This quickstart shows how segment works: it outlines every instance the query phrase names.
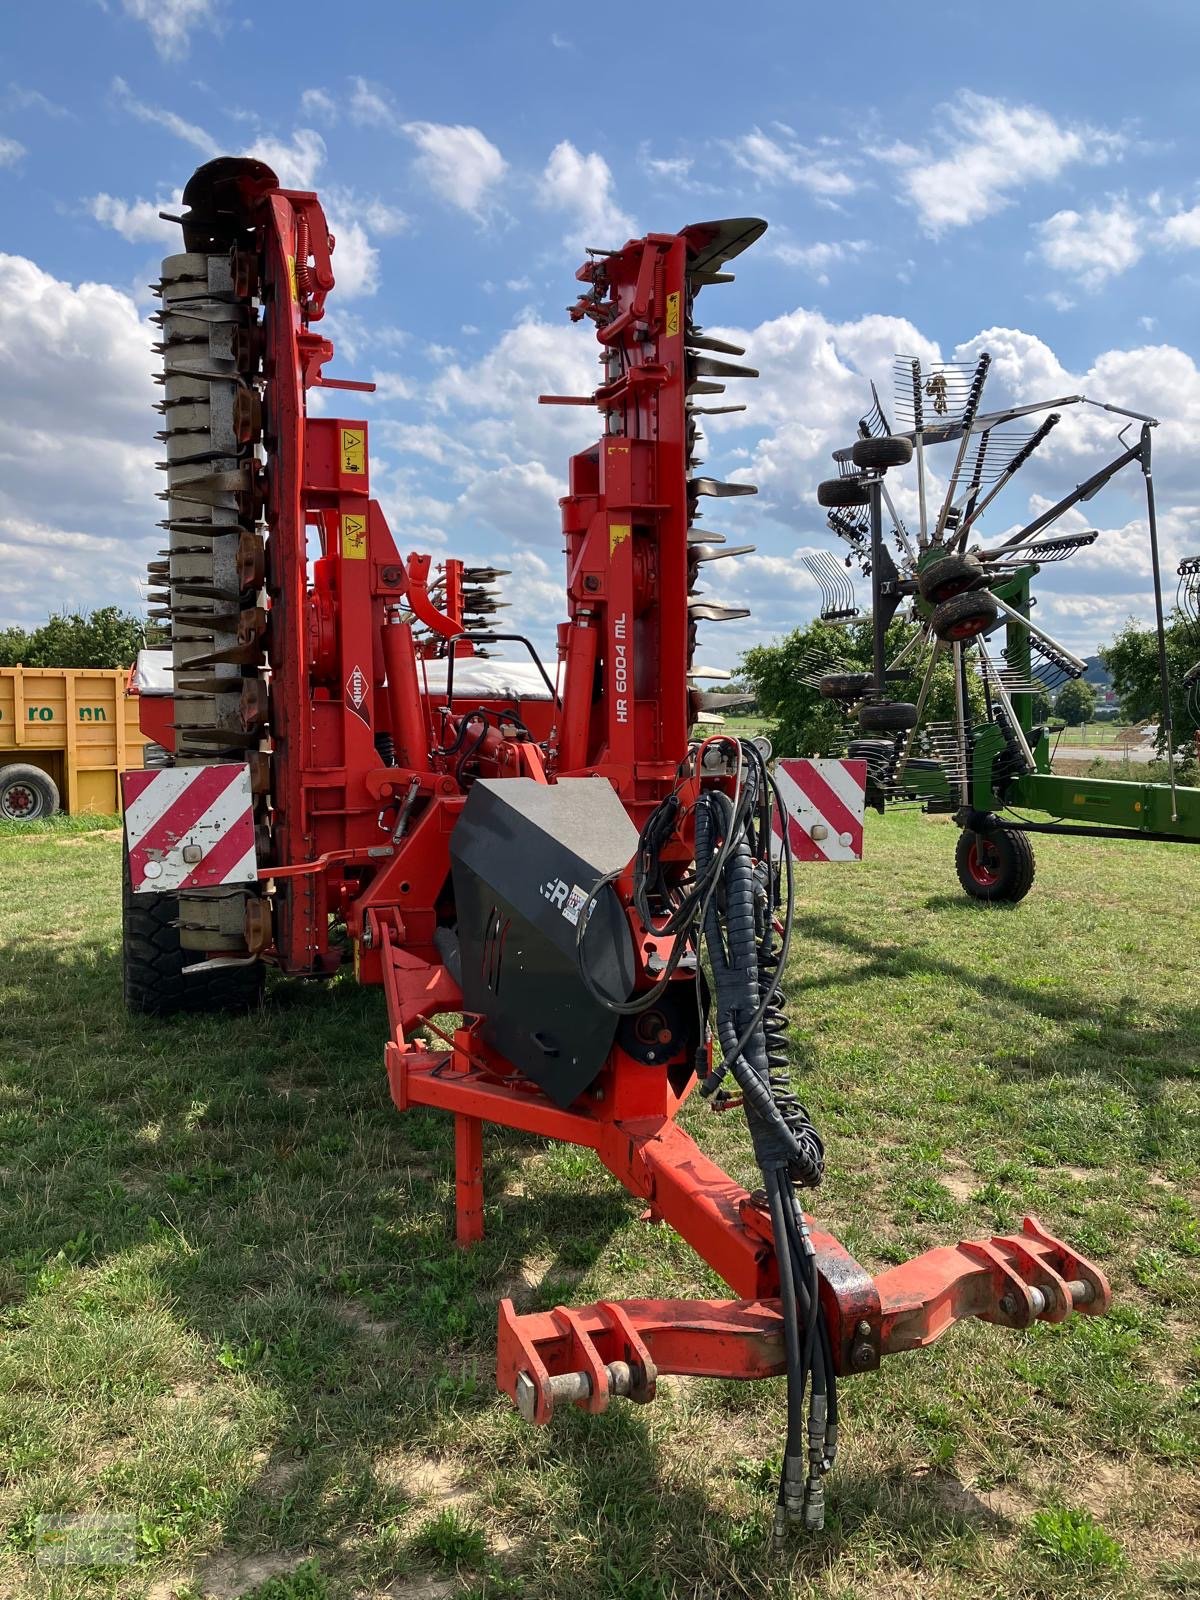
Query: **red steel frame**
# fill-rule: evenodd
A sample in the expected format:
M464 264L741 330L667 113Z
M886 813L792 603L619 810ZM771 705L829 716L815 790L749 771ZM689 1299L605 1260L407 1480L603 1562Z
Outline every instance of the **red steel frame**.
M462 633L462 564L448 563L442 609L429 599L429 556L401 557L370 487L367 423L306 415L308 387L368 388L323 378L333 345L312 331L333 283L329 234L316 195L282 191L260 163L219 162L216 178L257 236L263 301L270 728L270 858L260 868L275 889L264 951L285 972L328 973L339 961L327 934L333 912L347 923L359 980L384 984L391 1028L384 1058L396 1107L434 1106L455 1115L457 1240L465 1246L483 1235L482 1130L486 1121L582 1145L698 1251L740 1299L702 1302L632 1301L518 1316L507 1300L500 1305L498 1379L532 1421L545 1421L563 1399L601 1410L613 1393L648 1400L662 1371L753 1378L784 1370L775 1253L766 1209L710 1161L674 1120L695 1077L641 1064L616 1044L593 1087L562 1111L483 1042L479 1018L468 1015L447 1035L437 1019L462 1010L462 996L433 943L449 890L449 840L466 793L440 748L470 710L451 714L422 686L420 658L402 608L444 641ZM650 235L579 269L585 288L571 315L595 321L604 375L593 402L606 420L599 444L573 457L564 509L568 619L558 630L562 702L519 705L537 741L489 728L475 758L478 773L546 781L593 773L611 780L636 823L676 785L689 745L688 381L689 258L712 242L714 224L676 234ZM832 1236L813 1228L822 1298L838 1372L869 1370L888 1353L929 1343L966 1315L1014 1326L1108 1307L1109 1288L1098 1270L1027 1218L1021 1235L938 1249L873 1278ZM642 987L660 947L634 922ZM395 741L398 765L384 765L374 739L385 732ZM322 553L309 567L310 531Z

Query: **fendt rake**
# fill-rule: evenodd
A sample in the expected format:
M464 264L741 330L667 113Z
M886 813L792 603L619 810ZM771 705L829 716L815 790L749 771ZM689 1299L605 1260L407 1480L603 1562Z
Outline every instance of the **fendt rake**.
M1020 901L1033 884L1032 833L1200 841L1200 790L1178 784L1150 443L1156 419L1077 394L985 413L981 407L991 360L985 352L974 362L924 364L910 355L895 358L895 415L905 428L893 431L875 385L855 443L833 453L840 475L818 486L829 524L871 583L872 670L829 672L820 691L856 715L861 736L846 747L869 762L870 794L874 804L919 801L926 810L952 812L960 827L955 866L966 893L984 901ZM1034 716L1038 699L1085 673L1086 663L1034 620L1031 583L1043 565L1064 561L1102 536L1095 530L1054 532L1063 516L1092 499L1116 474L1136 463L1144 476L1167 784L1062 776L1052 773L1047 729ZM981 524L994 502L1047 440L1070 406L1091 407L1124 419L1116 454L1074 489L1015 530L988 536ZM952 661L956 713L949 724L925 720L938 657ZM897 512L887 474L914 463L918 525L911 531ZM1181 616L1196 604L1198 561L1184 561L1179 568ZM911 629L898 655L887 661L887 632L897 617ZM932 506L929 452L939 446L943 494ZM980 684L985 714L972 716L971 673ZM1200 703L1200 667L1188 671L1183 682ZM896 699L897 688L912 684L915 700ZM1019 815L1017 808L1049 814L1044 822Z
M568 578L554 670L519 636L493 629L497 571L399 553L371 489L368 424L307 413L308 390L364 387L324 378L333 347L315 331L333 283L333 243L315 195L284 191L261 162L221 159L200 169L185 189L184 254L165 263L163 327L169 546L156 569L175 672L174 762L162 771L127 774L126 978L130 1004L153 1012L253 1001L265 965L295 976L327 975L346 959L360 981L384 986L390 1024L384 1060L396 1108L438 1107L455 1116L456 1236L466 1246L483 1234L482 1130L485 1121L582 1145L699 1252L738 1299L607 1302L519 1315L507 1299L499 1308L497 1379L527 1419L542 1424L568 1402L599 1412L616 1396L648 1402L662 1373L787 1378L788 1416L776 1525L821 1525L824 1476L837 1450L837 1380L932 1341L967 1316L1015 1328L1109 1305L1101 1272L1029 1218L1018 1235L944 1247L873 1277L803 1211L798 1194L822 1179L824 1146L792 1085L781 981L792 938L793 860L853 860L861 850L864 762L770 762L765 743L690 735L704 699L692 683L718 675L695 661L697 628L742 612L698 591L706 564L732 552L702 519L702 504L754 491L698 474L699 420L729 378L755 375L695 322L696 299L766 227L755 218L703 223L589 255L571 317L594 325L602 379L592 395L545 398L599 409L602 437L572 458L562 517ZM733 1182L675 1122L695 1089L716 1110L742 1104L762 1180L753 1193ZM502 642L529 659L485 659Z

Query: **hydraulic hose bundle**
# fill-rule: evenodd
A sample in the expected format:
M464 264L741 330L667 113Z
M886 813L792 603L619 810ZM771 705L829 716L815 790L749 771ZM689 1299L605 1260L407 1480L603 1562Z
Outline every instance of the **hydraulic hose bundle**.
M732 1103L722 1083L731 1075L737 1085L763 1181L776 1245L788 1372L788 1429L775 1521L776 1541L793 1520L818 1530L824 1519L823 1474L833 1465L837 1433L837 1393L828 1330L820 1306L815 1258L796 1187L816 1187L823 1177L825 1148L790 1083L786 1019L780 995L794 916L793 866L784 804L761 751L753 743L721 737L695 752L696 771L702 773L706 750L719 743L736 753L734 794L714 784L701 789L694 802L695 872L682 886L668 887L660 851L682 818L677 792L658 807L643 828L635 861L633 901L646 926L675 938L672 954L655 987L622 1003L600 992L586 966L583 937L599 884L579 921L580 970L593 996L613 1010L630 1015L656 1002L687 951L695 953L702 1015L713 1014L722 1056L701 1082L700 1090L717 1109ZM782 822L781 866L773 866L770 848L773 810ZM701 958L706 953L711 977L708 981Z

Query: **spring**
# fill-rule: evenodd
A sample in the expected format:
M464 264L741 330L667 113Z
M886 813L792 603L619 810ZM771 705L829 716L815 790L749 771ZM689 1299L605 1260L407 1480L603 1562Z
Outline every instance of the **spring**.
M768 1062L768 1080L775 1103L802 1151L802 1157L793 1163L789 1171L792 1181L802 1187L817 1187L822 1180L824 1171L824 1144L813 1126L806 1108L799 1100L792 1086L788 1045L788 1019L782 1002L781 989L776 987L764 1014L763 1022ZM760 990L774 985L779 971L779 949L775 942L773 930L769 929L759 947L758 958Z

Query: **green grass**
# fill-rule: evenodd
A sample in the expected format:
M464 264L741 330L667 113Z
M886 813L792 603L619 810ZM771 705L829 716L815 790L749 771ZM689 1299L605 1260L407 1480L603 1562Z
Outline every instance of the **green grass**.
M896 812L870 821L863 867L803 870L788 1002L804 1093L830 1149L818 1214L873 1269L943 1241L1014 1228L1028 1210L1098 1259L1115 1284L1113 1314L1014 1335L978 1324L844 1386L844 1421L825 1534L770 1557L770 1482L782 1441L782 1385L669 1381L655 1403L528 1429L493 1392L495 1301L508 1293L525 1309L613 1296L719 1294L713 1274L580 1151L498 1131L486 1135L487 1240L465 1255L450 1244L452 1124L439 1113L393 1111L382 1072L383 997L352 984L274 983L261 1017L156 1023L127 1020L119 1006L118 837L93 823L0 834L0 1594L19 1596L255 1595L257 1600L340 1600L344 1596L817 1596L1148 1596L1200 1594L1195 1488L1200 1465L1200 1016L1195 979L1200 863L1185 847L1039 840L1037 885L1021 908L982 908L957 893L951 824ZM139 1558L128 1570L33 1567L38 1515L100 1511L133 1517ZM694 1106L685 1119L699 1141L743 1182L754 1178L744 1127Z

